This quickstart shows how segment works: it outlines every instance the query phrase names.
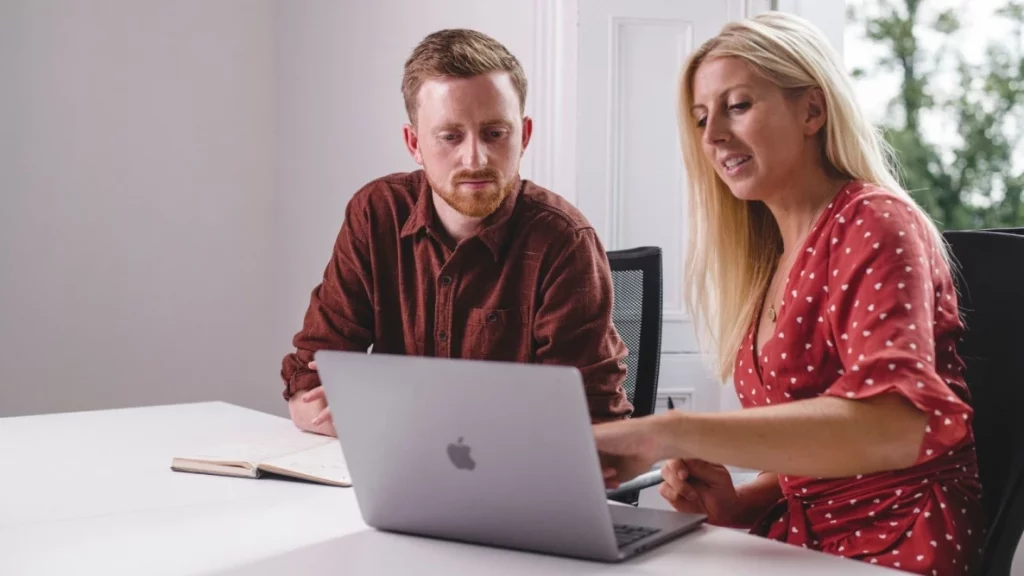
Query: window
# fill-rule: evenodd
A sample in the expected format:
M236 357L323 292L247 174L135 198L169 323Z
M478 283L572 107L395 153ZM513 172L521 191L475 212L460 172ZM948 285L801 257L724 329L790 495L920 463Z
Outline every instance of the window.
M849 0L844 52L848 69L854 74L856 95L871 119L883 129L901 164L903 184L944 230L1024 226L1024 147L1021 142L1024 131L1024 5L1004 0L855 0Z

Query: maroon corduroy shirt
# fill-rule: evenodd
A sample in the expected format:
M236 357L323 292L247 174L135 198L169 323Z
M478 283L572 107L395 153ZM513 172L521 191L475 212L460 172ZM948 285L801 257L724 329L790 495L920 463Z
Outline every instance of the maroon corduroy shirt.
M555 194L523 179L476 235L456 245L435 217L432 193L423 171L388 175L366 185L351 199L322 282L313 290L302 328L293 339L296 351L285 356L281 373L285 385L284 398L320 385L317 374L306 367L316 349L366 351L372 343L374 353L380 353L568 365L580 369L593 422L624 417L633 411L622 387L626 349L612 323L612 281L606 253L593 228L576 208Z

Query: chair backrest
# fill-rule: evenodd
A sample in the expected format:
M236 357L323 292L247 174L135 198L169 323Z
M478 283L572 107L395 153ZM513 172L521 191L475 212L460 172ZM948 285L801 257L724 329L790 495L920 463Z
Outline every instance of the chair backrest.
M1024 227L1017 227L1013 228L1004 228L984 229L984 231L988 231L1002 233L1006 233L1020 236L1024 236Z
M1006 498L1006 505L997 521L1001 537L998 542L993 542L991 548L986 555L987 576L1024 576L1024 540L1021 536L1024 532L1024 451L1018 451L1011 469L1016 471L1015 482L1006 487L1006 493L1013 496Z
M996 576L1009 575L1010 564L1024 525L1024 419L1021 415L1024 410L1024 235L992 231L948 231L944 233L960 271L954 273L966 329L957 350L966 365L965 376L975 414L973 423L985 509L990 521L981 574Z
M624 387L628 397L634 408L633 417L640 417L652 414L655 408L661 353L662 307L662 253L659 247L641 247L625 250L609 251L607 254L611 270L614 288L613 305L613 321L628 350L628 355L625 361L628 370Z

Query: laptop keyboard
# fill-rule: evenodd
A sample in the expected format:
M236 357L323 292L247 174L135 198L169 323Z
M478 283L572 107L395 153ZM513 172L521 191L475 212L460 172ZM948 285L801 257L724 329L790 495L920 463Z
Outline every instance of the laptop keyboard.
M616 524L614 530L618 546L621 548L629 545L644 538L660 531L659 529L642 526L621 525Z

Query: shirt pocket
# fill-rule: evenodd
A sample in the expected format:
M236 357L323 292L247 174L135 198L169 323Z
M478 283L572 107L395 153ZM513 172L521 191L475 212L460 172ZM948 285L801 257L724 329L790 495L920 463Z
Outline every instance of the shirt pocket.
M470 308L466 321L466 328L462 344L462 358L499 361L525 362L530 360L532 339L530 333L527 307L515 307L513 308Z

